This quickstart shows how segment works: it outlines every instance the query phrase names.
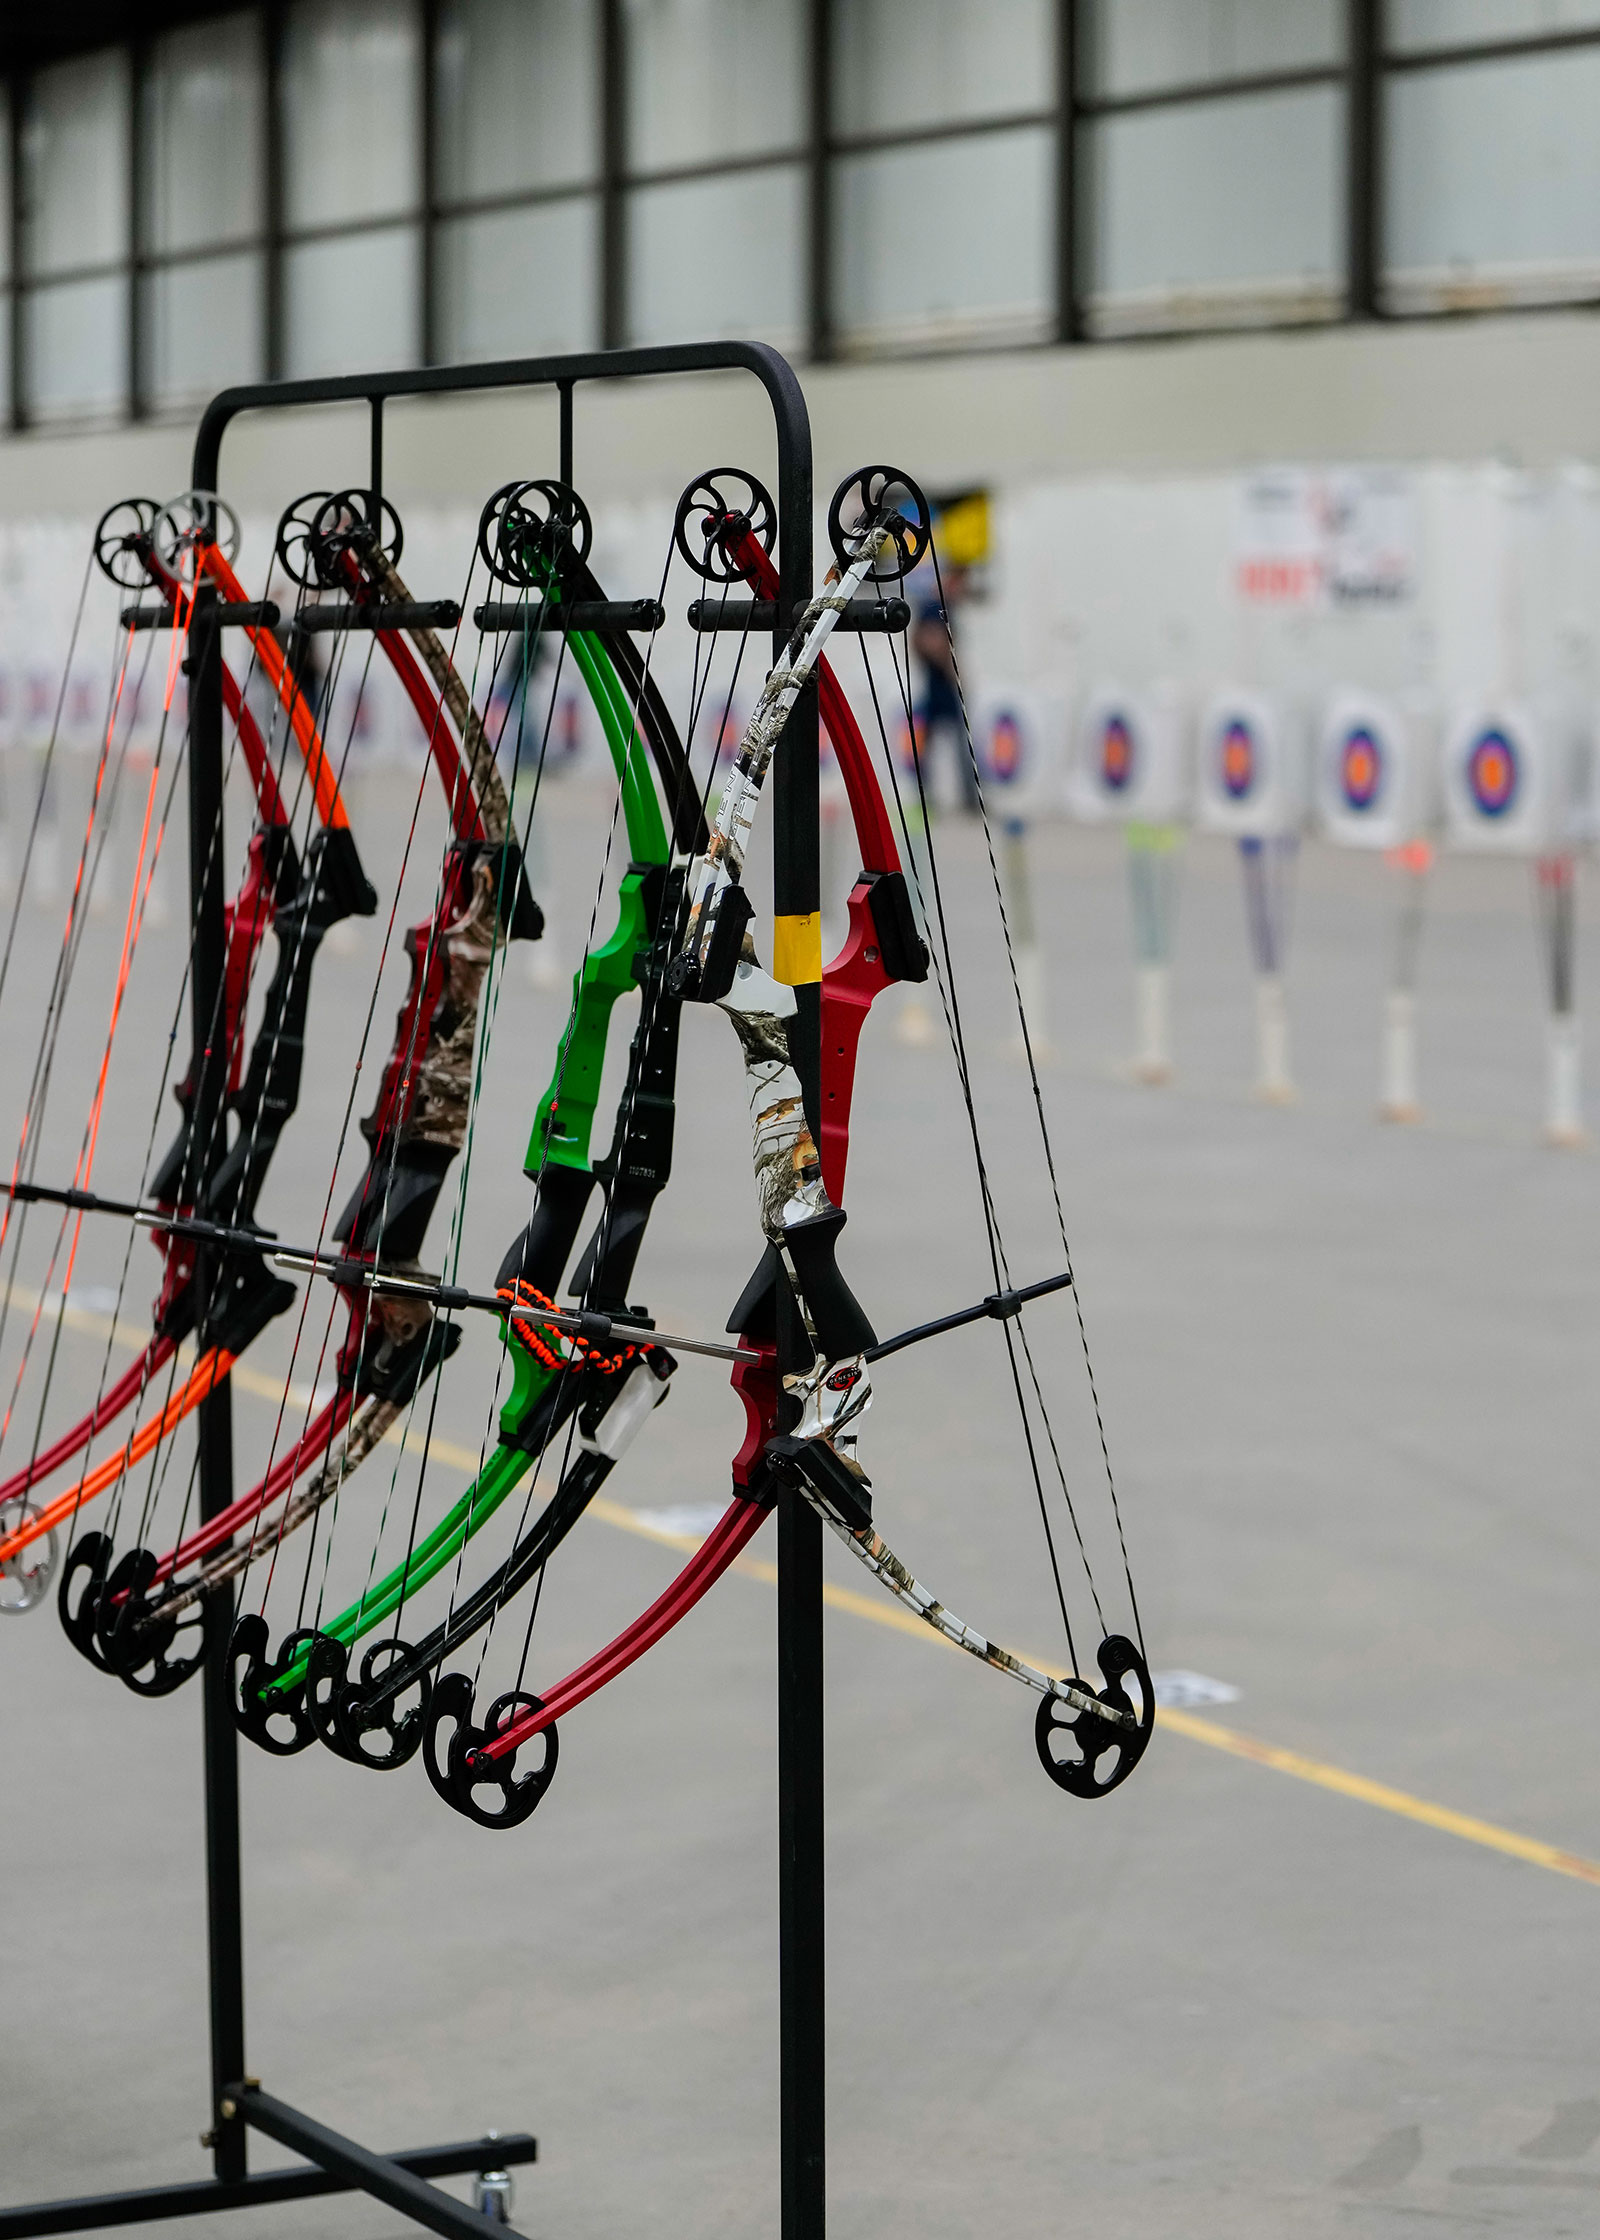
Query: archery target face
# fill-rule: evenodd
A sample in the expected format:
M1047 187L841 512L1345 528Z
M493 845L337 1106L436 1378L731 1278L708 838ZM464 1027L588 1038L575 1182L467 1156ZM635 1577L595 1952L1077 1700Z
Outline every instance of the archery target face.
M1379 798L1385 783L1385 758L1383 746L1370 727L1357 723L1346 730L1340 747L1339 784L1346 807L1358 813L1371 810Z
M1404 846L1426 834L1438 815L1439 749L1434 708L1425 696L1414 692L1392 699L1348 687L1334 694L1325 712L1316 759L1315 794L1319 822L1331 840L1349 847L1386 849Z
M988 774L994 782L1003 785L1013 784L1022 772L1026 761L1026 749L1023 728L1017 715L1011 709L1002 709L995 715L989 730L987 745Z
M1137 756L1134 730L1128 716L1121 710L1107 711L1101 724L1099 740L1099 760L1101 781L1108 793L1114 796L1125 794L1134 781Z
M1218 771L1222 792L1232 801L1243 802L1255 788L1260 757L1254 730L1243 716L1234 716L1223 726L1217 743Z
M1515 742L1498 726L1490 726L1479 733L1470 746L1466 760L1466 783L1472 803L1481 815L1498 820L1507 816L1514 808L1521 785L1521 766Z
M1526 701L1482 701L1461 705L1452 724L1443 765L1447 826L1453 844L1468 849L1533 855L1562 847L1583 836L1588 812L1589 758L1585 736L1566 701L1554 693Z
M1003 815L1027 818L1057 805L1051 788L1058 783L1066 729L1064 712L1057 697L1046 688L1018 683L991 687L978 698L973 734L983 782Z
M1240 838L1272 836L1296 830L1305 812L1310 778L1310 739L1297 711L1276 697L1229 685L1213 698L1201 719L1197 821L1202 828Z
M1071 743L1064 797L1070 812L1089 821L1116 820L1167 822L1186 816L1191 804L1193 771L1191 716L1179 689L1163 682L1137 692L1113 680L1091 691L1069 735Z

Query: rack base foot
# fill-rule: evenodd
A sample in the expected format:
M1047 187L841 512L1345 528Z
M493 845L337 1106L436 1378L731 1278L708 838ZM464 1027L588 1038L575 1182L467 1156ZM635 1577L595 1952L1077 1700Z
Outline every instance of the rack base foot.
M521 2132L379 2156L251 2087L236 2095L244 2120L308 2157L304 2165L251 2174L237 2183L212 2179L101 2194L0 2209L0 2240L32 2240L32 2236L73 2232L355 2191L364 2192L451 2240L517 2240L507 2224L460 2203L425 2181L433 2178L470 2173L480 2175L536 2161L537 2139Z

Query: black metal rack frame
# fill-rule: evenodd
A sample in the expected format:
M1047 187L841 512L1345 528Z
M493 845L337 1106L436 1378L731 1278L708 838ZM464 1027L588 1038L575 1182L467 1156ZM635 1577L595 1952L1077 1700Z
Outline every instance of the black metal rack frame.
M534 2161L537 2141L522 2133L380 2156L264 2092L246 2070L238 1751L226 1663L234 1590L221 1586L227 1604L203 1674L204 1764L213 2176L200 2181L0 2209L0 2240L9 2240L357 2190L450 2240L506 2240L506 2224L439 2191L428 2179ZM778 1690L781 2148L782 2240L821 2240L825 2219L822 1525L801 1497L785 1492L779 1504ZM808 411L794 370L766 345L723 341L234 387L214 397L198 424L191 486L216 493L224 434L239 414L365 402L370 408L370 488L382 493L384 409L391 399L553 386L559 399L560 478L573 481L573 399L579 383L741 370L761 381L772 409L778 457L780 616L812 593L812 454ZM203 1045L217 1019L225 956L223 851L211 843L222 824L223 722L221 642L214 589L199 591L192 620L189 789L193 1015L198 1065L192 1115L193 1141L224 1150L215 1121L226 1070ZM817 703L813 685L792 712L773 771L774 900L778 914L806 916L819 909ZM231 1393L223 1379L197 1410L201 1516L216 1517L233 1499ZM820 985L800 988L795 1057L812 1126L820 1133ZM306 2158L302 2167L249 2173L245 2144L252 2127ZM210 1277L203 1248L196 1279L203 1296Z

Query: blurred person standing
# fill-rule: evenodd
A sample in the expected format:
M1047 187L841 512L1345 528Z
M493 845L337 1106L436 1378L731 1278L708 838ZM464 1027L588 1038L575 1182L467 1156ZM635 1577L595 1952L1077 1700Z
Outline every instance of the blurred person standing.
M918 601L911 636L911 649L921 671L921 689L916 706L919 747L928 767L930 799L934 798L937 783L932 774L940 754L948 749L955 767L961 805L968 814L977 814L980 806L978 783L964 715L956 644L955 615L966 595L966 571L954 566L944 573L945 601L942 608L935 590Z

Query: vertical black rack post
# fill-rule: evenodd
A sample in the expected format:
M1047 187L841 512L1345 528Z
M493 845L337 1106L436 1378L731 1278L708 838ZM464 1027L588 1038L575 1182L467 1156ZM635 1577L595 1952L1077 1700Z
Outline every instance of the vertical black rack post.
M202 1679L212 2111L211 2178L0 2209L0 2240L15 2240L350 2191L362 2192L448 2240L508 2240L507 2224L444 2193L430 2179L491 2171L536 2160L537 2141L523 2132L383 2155L357 2144L269 2094L247 2073L238 1760L226 1656L234 1593L224 1584L225 1604ZM825 2224L825 1981L823 1859L823 1620L820 1521L788 1493L779 1507L778 1713L781 2104L781 2232L784 2240L822 2240ZM224 433L239 414L365 402L370 408L370 488L382 491L384 406L393 399L554 386L558 394L561 479L572 482L574 387L583 382L743 370L761 382L772 410L778 458L780 586L773 651L782 652L788 618L811 596L813 483L809 417L797 378L783 356L764 345L732 342L634 349L234 387L216 396L201 417L193 453L192 488L217 493ZM222 1054L206 1049L225 963L222 816L223 722L221 637L214 590L199 590L191 626L190 862L197 1067L191 1141L223 1147L210 1124L224 1089ZM773 773L775 907L780 915L807 920L819 909L817 701L814 686L802 695L788 722ZM197 1410L201 1516L216 1517L233 1501L230 1390L223 1379ZM794 1055L813 1129L820 1136L820 980L799 986ZM246 2139L253 2128L305 2158L298 2166L251 2173ZM208 1274L203 1255L196 1275L203 1303Z

